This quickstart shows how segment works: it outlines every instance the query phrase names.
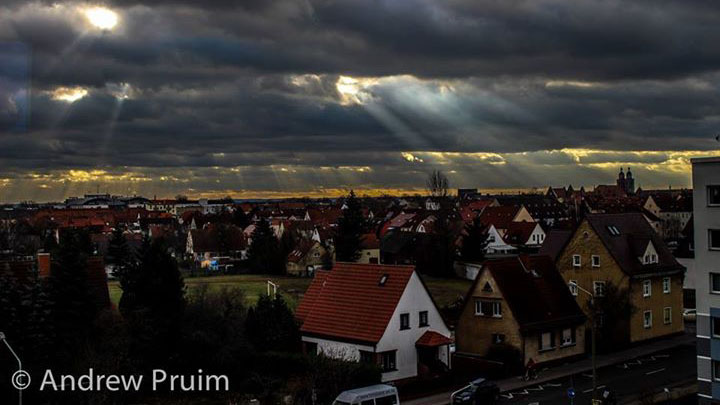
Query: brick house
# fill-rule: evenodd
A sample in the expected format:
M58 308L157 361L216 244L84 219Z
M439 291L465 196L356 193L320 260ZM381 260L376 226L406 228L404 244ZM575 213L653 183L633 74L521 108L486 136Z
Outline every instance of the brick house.
M586 318L572 296L550 257L534 255L501 258L485 261L466 297L456 329L456 348L458 355L485 356L495 344L506 343L516 348L523 354L523 365L531 359L538 363L549 362L584 354L585 323Z
M556 253L556 264L566 283L575 282L581 288L599 295L603 293L607 284L611 283L622 289L629 289L631 300L635 309L628 322L626 341L636 342L682 332L684 328L683 319L683 281L685 268L677 262L659 235L655 232L641 213L624 213L620 214L589 214ZM573 289L573 293L581 307L587 312L589 297ZM560 246L552 242L549 246Z

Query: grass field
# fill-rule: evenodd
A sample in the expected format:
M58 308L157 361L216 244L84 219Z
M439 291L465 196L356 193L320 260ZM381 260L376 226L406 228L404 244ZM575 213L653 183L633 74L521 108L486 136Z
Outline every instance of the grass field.
M205 283L211 291L221 289L222 287L239 288L243 290L249 305L253 305L261 295L266 293L268 279L277 284L289 304L293 309L297 304L300 294L304 293L311 282L310 278L252 274L245 275L229 275L185 278L185 283L189 291ZM422 276L434 299L439 307L455 302L458 297L465 295L472 281L457 279L444 279ZM108 282L111 300L116 306L119 302L122 292L117 281Z

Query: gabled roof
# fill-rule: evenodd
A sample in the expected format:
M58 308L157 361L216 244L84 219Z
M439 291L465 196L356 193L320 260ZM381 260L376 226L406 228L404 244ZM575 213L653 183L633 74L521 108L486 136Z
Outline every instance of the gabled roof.
M405 266L347 263L340 262L335 264L331 271L317 271L314 279L306 294L301 301L296 312L297 318L303 322L301 329L302 334L328 338L336 340L375 344L381 339L400 299L414 271L414 266ZM381 283L382 276L386 276L385 283Z
M571 238L574 231L558 229L553 229L548 232L544 241L538 253L542 255L550 256L553 260L557 260L557 258Z
M628 275L635 276L660 273L684 271L684 267L678 263L661 238L650 226L642 213L625 213L623 214L587 214L586 219L620 267ZM647 243L651 241L658 253L658 263L645 265L637 258L644 253Z
M525 244L530 238L532 234L538 225L537 223L533 222L511 222L508 226L506 234L504 239L509 243L514 244Z
M557 270L552 259L548 256L532 255L530 256L518 256L489 260L484 263L483 269L490 272L520 327L521 331L524 333L552 327L582 323L587 319L570 292L563 278ZM477 284L482 277L478 276L470 290L470 295L477 289ZM472 301L469 295L465 305Z
M436 347L446 345L453 343L452 339L434 331L428 330L416 341L416 346L431 347Z
M488 207L484 209L480 216L480 221L486 225L493 225L498 229L507 229L509 225L517 215L519 210L523 207L520 206L500 206L496 207Z

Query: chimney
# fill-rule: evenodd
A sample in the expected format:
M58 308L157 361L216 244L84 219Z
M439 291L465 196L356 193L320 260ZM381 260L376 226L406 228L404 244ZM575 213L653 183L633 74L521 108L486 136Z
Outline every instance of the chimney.
M38 253L37 256L38 275L42 278L48 277L50 275L51 263L50 253Z

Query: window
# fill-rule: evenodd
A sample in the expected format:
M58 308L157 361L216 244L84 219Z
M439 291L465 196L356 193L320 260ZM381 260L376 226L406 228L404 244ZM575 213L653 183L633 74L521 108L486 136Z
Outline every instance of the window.
M671 279L670 277L666 277L664 278L663 279L663 293L667 294L671 292Z
M652 311L647 310L649 311L644 311L643 318L643 324L644 328L651 328L652 326Z
M539 350L541 351L554 349L554 333L552 332L544 332L539 335Z
M561 346L570 346L575 344L576 342L575 333L575 329L573 328L562 329L562 337Z
M720 294L720 273L710 273L710 292L716 294Z
M712 318L712 331L713 337L720 337L720 318Z
M384 397L376 398L375 401L375 405L395 405L397 404L395 395L389 395Z
M570 291L573 296L577 296L578 295L578 291L577 280L570 280L569 285L569 289Z
M492 343L495 344L499 344L504 342L505 340L505 335L503 334L494 333L493 335L492 333Z
M712 250L720 250L720 230L718 229L710 229L708 232L708 238L709 249Z
M382 371L385 372L393 371L397 370L396 365L396 351L385 352L381 353L381 363Z
M607 228L611 235L615 236L619 236L620 234L620 232L617 227L613 225L608 225Z
M496 302L492 302L492 316L495 317L502 317L501 307L501 303L497 301Z
M581 267L581 256L579 255L573 255L572 257L572 261L573 267Z
M720 381L720 361L713 360L713 380L718 381Z
M592 267L600 267L600 256L596 255L592 255L591 260L592 258Z
M605 285L606 285L605 281L594 281L593 284L593 288L594 296L599 297L604 297L605 293Z
M360 362L362 363L371 364L375 363L375 360L374 353L367 351L360 350Z
M400 330L405 330L410 329L410 323L409 314L405 313L400 315Z
M650 297L652 293L652 287L651 280L644 280L643 283L643 297Z
M485 300L476 300L475 303L475 315L482 316L494 317L498 318L502 317L502 311L501 302L496 300L491 301Z
M648 254L644 256L643 260L643 264L651 264L658 263L658 257L657 255L653 253L654 254Z
M428 311L420 311L419 314L419 327L424 327L428 326Z
M671 324L672 322L672 312L671 307L665 307L663 310L663 320L664 324Z
M708 206L720 206L720 185L709 185L707 188L707 192Z

